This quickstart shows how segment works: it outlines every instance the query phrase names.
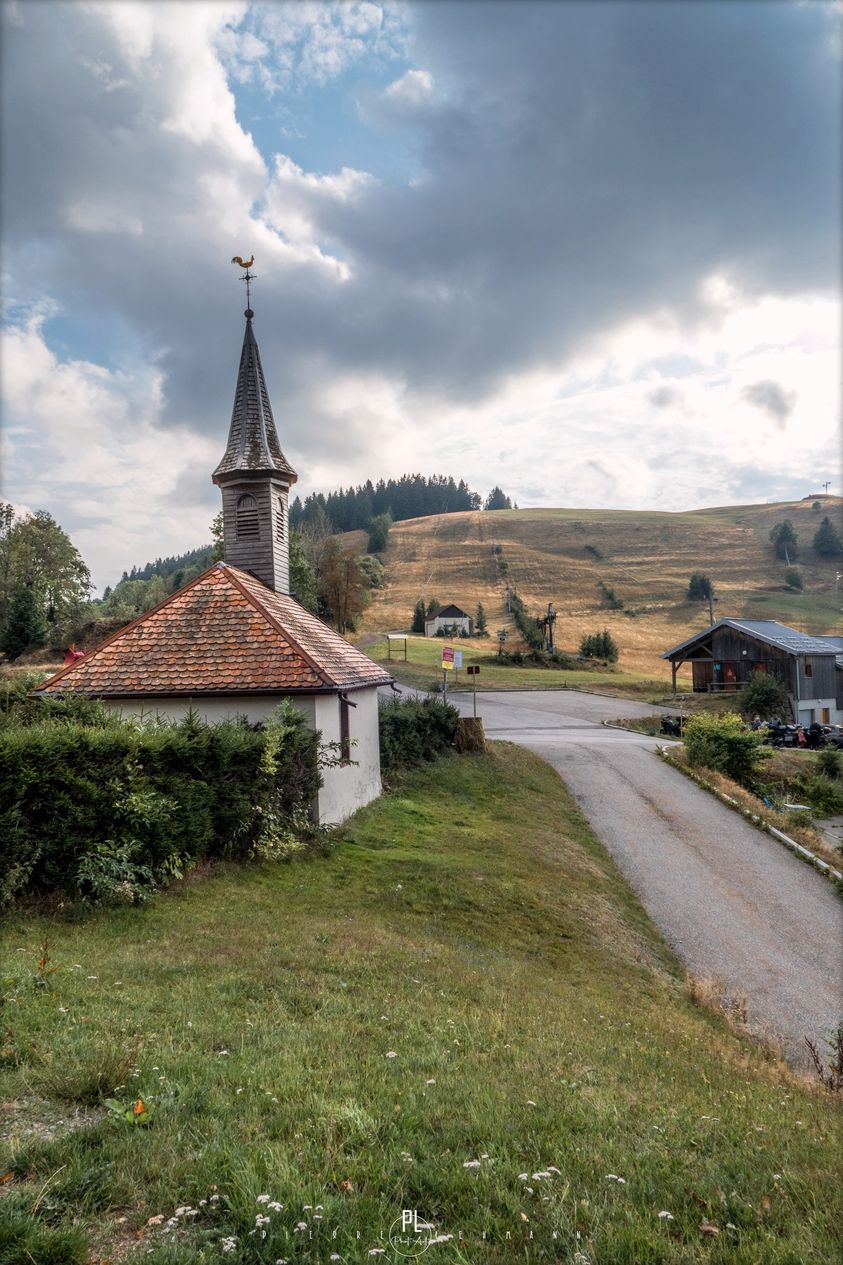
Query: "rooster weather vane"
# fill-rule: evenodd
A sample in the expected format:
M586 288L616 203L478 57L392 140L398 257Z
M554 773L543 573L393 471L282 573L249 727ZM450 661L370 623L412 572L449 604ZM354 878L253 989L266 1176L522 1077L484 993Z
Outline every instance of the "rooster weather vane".
M249 271L254 262L254 257L253 253L248 262L239 256L234 256L230 262L238 265L246 271L241 279L245 282L246 286L247 308L246 315L251 317L252 313L250 299L250 285L255 275Z

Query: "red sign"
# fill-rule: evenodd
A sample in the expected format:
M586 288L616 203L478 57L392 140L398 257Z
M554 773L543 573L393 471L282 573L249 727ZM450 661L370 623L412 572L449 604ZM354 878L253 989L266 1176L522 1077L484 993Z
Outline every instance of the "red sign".
M454 659L454 652L453 648L447 647L443 647L442 652L442 661L445 662L453 663Z
M475 666L468 666L466 670L468 675L475 675L479 674L480 670L479 666L473 665Z

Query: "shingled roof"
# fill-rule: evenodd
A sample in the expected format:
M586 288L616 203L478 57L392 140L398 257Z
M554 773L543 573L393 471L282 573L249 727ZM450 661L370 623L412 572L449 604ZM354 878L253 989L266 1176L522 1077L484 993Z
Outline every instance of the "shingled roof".
M334 692L389 683L390 675L288 596L274 592L246 572L218 562L165 601L107 639L100 646L44 683L37 692L51 695L72 693L98 697L188 697L258 693Z
M248 473L275 471L289 483L297 481L297 475L282 452L276 430L258 347L252 327L253 312L247 308L245 329L227 448L213 475L213 481L219 483Z

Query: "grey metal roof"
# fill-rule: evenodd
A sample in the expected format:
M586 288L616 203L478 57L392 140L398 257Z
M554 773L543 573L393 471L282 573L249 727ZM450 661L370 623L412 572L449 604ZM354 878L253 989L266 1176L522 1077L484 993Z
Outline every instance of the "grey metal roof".
M794 655L808 654L815 655L828 655L843 647L843 638L807 635L773 620L731 619L722 619L710 627L702 630L661 655L662 659L669 659L681 651L704 639L718 628L726 626L733 628L772 646L776 647Z
M225 481L235 475L257 472L277 472L288 483L296 482L297 476L282 452L276 431L258 348L252 327L252 311L247 309L245 330L227 447L222 459L213 474L214 482Z

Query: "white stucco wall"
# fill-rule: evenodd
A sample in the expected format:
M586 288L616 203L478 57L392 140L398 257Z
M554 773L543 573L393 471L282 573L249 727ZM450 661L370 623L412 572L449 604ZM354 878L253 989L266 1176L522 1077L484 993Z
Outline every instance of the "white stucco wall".
M381 792L378 728L378 689L374 687L349 692L348 699L358 706L349 708L349 731L351 742L351 764L322 769L324 784L319 794L319 821L323 824L335 824L344 820L356 810L379 796ZM337 695L316 698L316 727L321 731L323 742L338 742L340 735L340 701Z
M814 721L823 722L823 709L827 708L829 712L829 724L839 724L843 719L843 712L836 705L836 699L832 698L810 699L802 699L799 703L799 724L808 725Z
M266 721L282 699L279 695L246 695L216 698L131 700L127 699L104 700L107 706L127 716L159 717L168 720L181 720L191 708L202 721L211 724L243 716L252 724ZM287 696L293 706L302 713L309 727L315 727L315 698L311 696L293 696Z
M427 637L435 637L438 631L454 628L461 630L467 636L471 635L471 618L467 616L462 618L446 618L438 617L425 621L425 632Z
M378 729L378 690L373 687L350 692L347 697L358 706L349 708L349 727L352 764L322 769L323 783L316 808L320 824L339 824L360 807L374 799L381 793ZM108 706L127 716L158 717L169 720L182 720L191 706L201 720L211 724L244 715L250 723L265 722L281 700L279 695L246 696L203 699L105 700ZM294 707L302 713L308 726L321 731L323 743L340 742L340 701L337 694L323 696L287 696Z

